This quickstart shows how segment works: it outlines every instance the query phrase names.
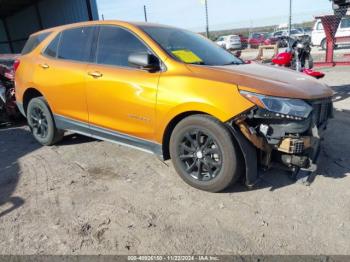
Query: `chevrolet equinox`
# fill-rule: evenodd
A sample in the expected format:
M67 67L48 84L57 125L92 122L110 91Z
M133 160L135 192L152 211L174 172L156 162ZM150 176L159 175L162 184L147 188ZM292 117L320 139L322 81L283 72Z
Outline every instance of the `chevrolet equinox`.
M61 141L65 130L129 146L154 153L164 160L172 159L174 167L184 181L196 188L213 192L221 191L242 177L248 187L255 185L259 178L258 169L263 168L282 167L293 173L303 170L310 172L314 170L322 134L332 113L331 90L325 85L307 76L287 69L253 63L247 65L241 60L202 36L189 31L167 26L147 23L131 23L116 21L93 21L62 26L45 30L31 35L15 65L15 77L17 105L26 118L35 139L43 145L49 146Z

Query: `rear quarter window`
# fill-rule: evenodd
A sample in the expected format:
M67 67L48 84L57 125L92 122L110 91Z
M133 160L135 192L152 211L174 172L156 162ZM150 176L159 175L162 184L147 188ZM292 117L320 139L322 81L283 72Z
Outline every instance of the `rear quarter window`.
M57 57L57 52L60 39L61 33L59 33L50 43L46 48L43 53L47 56L55 58Z
M42 43L51 32L47 32L45 33L38 34L31 36L30 36L22 50L21 55L25 55L31 52L38 46Z

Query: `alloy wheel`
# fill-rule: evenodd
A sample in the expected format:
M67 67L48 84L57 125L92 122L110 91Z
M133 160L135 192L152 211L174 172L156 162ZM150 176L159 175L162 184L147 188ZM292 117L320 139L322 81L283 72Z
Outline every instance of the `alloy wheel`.
M48 134L48 122L46 117L42 109L38 107L36 107L32 109L30 113L30 121L33 132L34 135L41 138L46 138L46 137Z
M179 158L186 173L193 178L200 181L209 181L213 179L217 176L221 169L222 165L222 153L218 144L212 136L206 132L198 129L194 129L188 131L183 134L179 147Z

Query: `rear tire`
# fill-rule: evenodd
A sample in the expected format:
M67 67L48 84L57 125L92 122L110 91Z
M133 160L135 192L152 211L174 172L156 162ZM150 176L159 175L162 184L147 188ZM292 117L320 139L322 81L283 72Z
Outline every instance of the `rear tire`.
M207 115L194 115L186 118L179 122L172 133L170 140L170 153L174 167L182 179L188 184L198 189L213 192L218 192L223 190L233 183L237 181L241 174L241 168L237 160L237 150L236 145L229 130L219 120Z
M62 130L57 129L50 109L43 97L37 97L30 100L28 105L27 112L27 118L28 124L35 139L41 144L47 146L51 146L63 139L64 133Z

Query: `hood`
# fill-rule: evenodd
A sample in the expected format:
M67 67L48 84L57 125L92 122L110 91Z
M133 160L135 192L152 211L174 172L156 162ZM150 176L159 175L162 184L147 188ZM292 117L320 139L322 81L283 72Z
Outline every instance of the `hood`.
M204 70L203 77L209 77L214 76L215 80L226 81L237 85L239 89L265 95L280 97L304 99L309 100L330 97L333 95L333 91L326 85L311 77L293 70L269 65L263 65L255 63L250 64L207 67L199 66L191 66L190 70L196 73L200 73L200 71ZM213 74L213 70L215 70L216 74Z

